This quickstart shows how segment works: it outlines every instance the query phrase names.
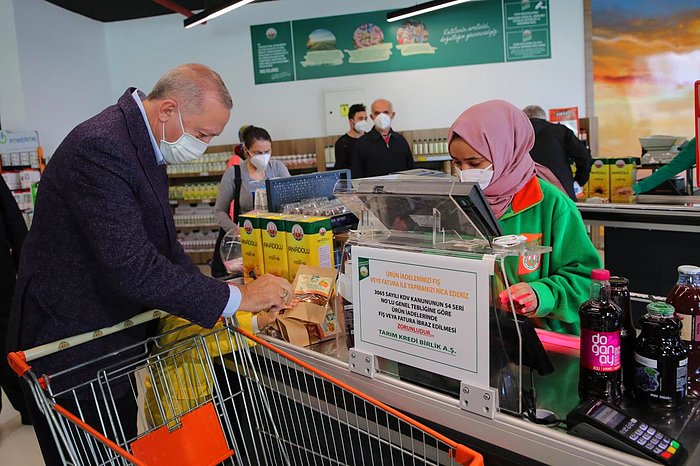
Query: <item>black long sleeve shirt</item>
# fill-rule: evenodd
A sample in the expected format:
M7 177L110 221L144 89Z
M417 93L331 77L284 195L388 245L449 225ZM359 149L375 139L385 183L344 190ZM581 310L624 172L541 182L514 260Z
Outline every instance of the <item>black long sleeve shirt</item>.
M357 142L353 156L352 167L352 178L359 178L380 176L414 168L413 155L406 139L398 132L390 131L388 141L374 128L370 132L361 137Z

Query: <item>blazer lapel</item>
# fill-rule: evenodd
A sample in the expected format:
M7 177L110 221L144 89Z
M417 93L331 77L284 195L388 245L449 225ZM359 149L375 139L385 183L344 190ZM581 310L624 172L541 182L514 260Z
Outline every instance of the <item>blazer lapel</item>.
M129 88L117 102L126 118L131 141L137 149L139 162L158 200L166 225L170 243L176 240L175 226L171 208L169 204L167 177L165 165L161 165L157 163L146 125L140 110L132 96L135 88Z

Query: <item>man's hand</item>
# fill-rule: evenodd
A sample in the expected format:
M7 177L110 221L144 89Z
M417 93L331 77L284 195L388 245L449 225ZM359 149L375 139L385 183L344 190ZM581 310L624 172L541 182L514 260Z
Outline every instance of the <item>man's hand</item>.
M613 192L617 195L636 195L636 194L632 187L620 187L622 188L618 188Z
M511 286L509 289L517 312L529 316L534 315L539 305L538 299L535 291L528 283L521 282ZM505 290L499 294L499 298L502 304L507 305L509 304L508 290Z
M292 297L293 293L292 287L286 279L280 278L272 275L266 274L246 285L239 286L242 297L239 309L255 313L268 309L272 311L278 311L283 308Z

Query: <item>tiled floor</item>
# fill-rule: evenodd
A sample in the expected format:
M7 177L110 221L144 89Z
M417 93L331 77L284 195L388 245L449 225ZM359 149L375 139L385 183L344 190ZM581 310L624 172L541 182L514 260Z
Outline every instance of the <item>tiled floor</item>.
M2 393L3 400L2 404L3 408L0 414L0 463L4 466L40 466L44 464L41 455L39 447L33 430L31 426L25 426L21 425L19 414L14 410L4 393Z

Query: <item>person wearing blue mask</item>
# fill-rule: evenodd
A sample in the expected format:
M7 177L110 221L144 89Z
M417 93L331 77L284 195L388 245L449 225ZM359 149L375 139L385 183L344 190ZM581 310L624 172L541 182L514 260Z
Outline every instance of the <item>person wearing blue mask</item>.
M37 196L32 227L23 245L8 334L8 351L21 350L114 325L149 309L161 309L210 329L221 316L231 317L239 309L255 312L265 309L277 310L285 305L293 293L288 281L268 275L240 288L203 275L179 245L168 197L168 182L165 165L193 161L202 156L212 138L220 134L229 120L233 101L220 75L203 65L189 64L177 67L163 75L148 96L133 87L126 90L117 103L74 128L56 150L44 171ZM32 362L36 374L53 374L152 337L152 326L138 325ZM135 382L126 376L110 386L112 402L127 440L136 437L136 402L131 392ZM63 464L46 421L27 387L23 387L44 459L48 465ZM91 375L84 372L62 377L63 384L52 381L53 394L80 384ZM93 427L102 426L95 404L82 402L80 415ZM75 399L59 396L57 401L70 411L77 412ZM77 400L91 400L96 396L86 389L74 391ZM109 358L92 367L92 376L104 366L115 363Z

